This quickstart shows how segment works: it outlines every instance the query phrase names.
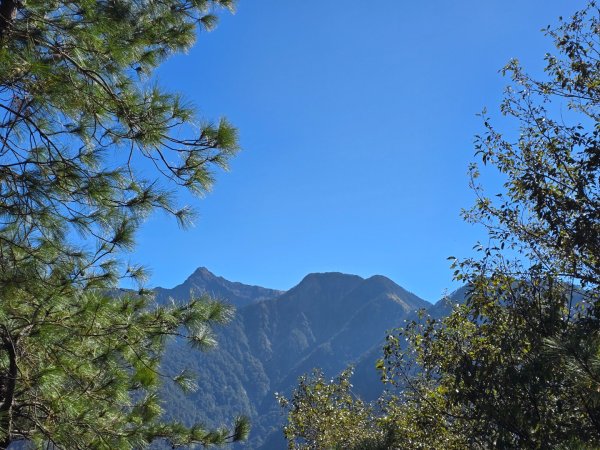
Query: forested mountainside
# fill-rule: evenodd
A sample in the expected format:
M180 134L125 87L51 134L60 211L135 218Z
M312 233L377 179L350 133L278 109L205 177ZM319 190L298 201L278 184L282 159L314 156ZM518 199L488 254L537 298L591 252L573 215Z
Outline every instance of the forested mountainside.
M288 393L296 384L299 376L319 366L329 376L334 376L350 364L356 367L355 385L357 393L370 399L377 396L382 389L374 364L381 355L381 349L387 330L401 325L405 319L412 319L418 309L431 308L432 304L407 291L386 277L376 276L365 279L358 276L335 273L310 274L288 292L282 292L228 281L201 267L185 283L173 289L157 289L159 301L164 301L169 297L185 300L191 291L205 292L231 302L238 307L234 321L219 330L219 347L208 354L195 352L181 342L174 342L167 351L163 365L165 371L174 372L189 366L198 376L199 390L186 395L173 386L166 386L163 393L168 417L190 423L199 420L212 424L226 423L239 414L249 415L252 422L252 431L245 447L255 449L280 449L286 446L280 429L284 419L275 401L274 392ZM443 304L432 308L445 314Z

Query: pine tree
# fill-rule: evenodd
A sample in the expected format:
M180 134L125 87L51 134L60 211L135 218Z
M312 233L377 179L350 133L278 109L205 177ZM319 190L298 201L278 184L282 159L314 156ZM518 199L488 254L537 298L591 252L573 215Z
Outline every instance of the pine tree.
M197 29L212 30L219 9L234 9L232 0L126 0L26 1L0 0L0 449L19 439L57 448L137 448L160 437L177 446L192 442L208 444L243 438L247 425L240 420L232 432L160 423L160 406L155 393L162 378L158 364L168 336L185 336L198 347L210 346L212 325L228 321L230 310L206 299L169 307L154 305L146 294L121 297L106 294L123 276L143 280L143 268L123 265L120 251L133 248L135 231L153 210L165 210L186 225L191 210L177 206L173 189L179 185L201 195L211 189L213 170L226 167L228 159L237 151L236 131L224 118L215 124L197 121L194 111L178 95L161 90L151 74L160 62L174 53L186 50L193 44ZM183 387L190 387L188 373L175 377Z

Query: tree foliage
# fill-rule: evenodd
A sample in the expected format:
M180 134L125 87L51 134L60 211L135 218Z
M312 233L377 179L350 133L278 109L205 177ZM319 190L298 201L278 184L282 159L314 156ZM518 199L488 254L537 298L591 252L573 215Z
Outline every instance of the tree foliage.
M205 298L185 305L156 306L146 294L120 297L106 294L122 276L143 280L142 267L122 265L121 251L133 247L135 231L153 210L165 210L184 224L190 219L190 209L178 206L173 189L180 185L199 195L211 189L213 170L226 167L228 159L237 151L236 131L224 118L216 124L198 121L193 110L180 96L161 89L151 74L161 61L175 53L186 50L193 44L197 29L213 29L218 9L234 9L232 0L81 0L37 1L0 0L0 449L24 438L41 447L50 443L56 448L138 448L158 437L177 445L193 442L208 444L243 438L247 427L241 420L232 432L207 430L200 426L188 428L175 424L159 424L160 406L155 393L162 377L157 366L168 336L186 337L200 348L212 343L211 326L228 321L230 310ZM184 386L191 387L186 373L174 378Z
M247 432L247 422L239 418L232 430L226 428L212 430L198 424L190 428L178 423L165 423L160 420L162 409L157 389L167 379L173 379L184 390L196 389L192 374L183 371L173 377L162 373L160 365L167 337L187 338L193 346L203 349L213 344L211 326L226 322L233 311L221 303L206 298L194 300L188 303L165 306L152 305L147 296L129 296L116 299L94 292L84 291L68 298L52 297L35 298L28 292L20 290L18 299L4 305L1 320L12 325L11 332L12 341L3 343L8 349L1 362L5 374L2 384L3 392L13 391L13 402L1 417L3 448L11 441L26 439L40 449L52 444L52 448L89 449L93 448L120 449L142 448L160 438L175 447L197 443L205 445L221 444L243 438ZM42 308L46 311L44 320L34 321L27 326L13 317L16 312L23 313L23 302L31 309Z
M454 262L456 278L469 284L467 303L457 307L448 318L415 323L387 340L385 374L389 381L396 382L407 376L407 352L399 344L405 338L423 372L412 383L409 402L434 418L436 426L463 437L469 448L595 448L600 445L600 373L599 342L600 322L600 129L598 125L600 62L598 58L599 12L593 1L586 8L546 33L553 38L559 55L546 55L546 76L542 81L529 76L515 60L503 69L512 79L501 107L502 113L517 122L517 133L501 133L492 124L492 120L484 115L485 134L477 137L477 152L483 163L495 167L505 179L504 191L490 199L478 183L479 169L475 164L471 170L472 185L477 195L476 205L464 214L467 220L483 224L489 231L490 245L478 247L482 257Z
M558 53L546 55L545 77L540 80L529 75L515 59L503 71L512 79L500 111L516 124L514 132L500 132L485 112L483 116L485 133L476 137L476 149L482 163L496 169L504 181L504 191L489 198L480 184L480 165L471 166L471 183L477 198L475 206L464 213L466 220L486 226L490 244L475 246L481 255L454 263L455 277L468 285L468 296L448 317L419 319L388 336L383 358L378 364L391 396L382 399L383 408L379 418L372 418L383 432L393 430L386 448L483 449L585 449L600 448L600 81L600 11L593 0L586 8L546 32L554 41ZM379 448L376 439L370 447Z
M187 50L194 41L196 24L211 28L216 20L210 10L219 7L232 8L232 2L224 0L180 1L29 1L25 4L3 0L0 10L11 9L0 23L0 108L3 112L1 126L2 237L5 265L18 266L22 258L36 257L46 264L58 257L52 253L56 248L72 265L70 278L89 285L106 280L114 280L115 270L106 256L132 245L133 233L140 220L157 208L167 210L184 222L189 209L176 207L170 187L174 182L201 194L210 188L213 168L226 165L227 160L237 149L236 131L224 120L216 125L196 123L193 110L177 95L163 91L149 76L159 63L174 52ZM83 249L68 237L73 229L87 240ZM144 170L149 164L156 171Z
M347 369L341 373L337 379L327 382L322 372L316 369L311 376L304 376L300 378L298 387L294 391L290 399L282 395L277 394L277 398L281 407L288 411L288 423L284 428L284 433L291 449L345 449L358 448L363 442L377 439L380 433L374 419L373 408L356 397L351 390L350 378L353 370Z

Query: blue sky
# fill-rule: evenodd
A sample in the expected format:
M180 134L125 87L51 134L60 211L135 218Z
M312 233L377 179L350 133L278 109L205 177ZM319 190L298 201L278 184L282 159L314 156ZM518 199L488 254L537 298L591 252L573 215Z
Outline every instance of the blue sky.
M323 1L240 0L235 16L224 16L215 32L201 34L195 47L188 54L169 59L157 73L161 86L181 93L197 107L203 117L215 120L224 115L239 128L242 151L231 163L231 172L218 174L214 191L201 201L182 194L182 201L194 204L199 216L193 229L180 230L173 219L159 214L149 219L139 233L137 249L130 259L152 268L151 286L171 287L181 282L200 265L231 280L281 289L289 289L310 272L337 271L364 275L383 274L427 300L434 301L455 287L447 256L468 256L475 241L485 238L483 230L463 222L459 212L473 203L466 174L469 162L474 161L473 136L483 128L476 114L486 107L495 117L506 81L497 71L511 58L518 57L534 74L542 70L544 53L552 50L552 42L539 30L584 5L584 1L513 0L434 2L387 0L376 2L327 0ZM514 131L514 124L497 118L501 128ZM499 182L490 174L486 181L492 191Z

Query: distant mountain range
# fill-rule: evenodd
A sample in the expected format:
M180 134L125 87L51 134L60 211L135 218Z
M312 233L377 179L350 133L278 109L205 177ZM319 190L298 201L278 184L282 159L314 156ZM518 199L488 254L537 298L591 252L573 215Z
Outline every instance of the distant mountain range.
M166 385L163 393L167 418L189 423L200 421L213 425L225 424L237 415L244 414L251 418L253 428L246 449L278 450L286 447L281 428L285 419L275 401L274 392L289 393L301 375L319 366L329 376L334 376L352 363L355 367L354 385L357 392L367 400L377 397L382 387L374 365L380 355L386 331L402 325L404 320L414 318L417 310L427 308L436 316L448 314L450 307L443 302L433 305L399 286L387 277L375 276L365 279L358 276L338 273L317 273L308 275L296 286L286 292L229 281L213 274L206 268L199 268L182 284L172 289L156 288L157 301L162 302L168 299L187 300L192 295L206 293L237 306L237 312L233 322L219 330L219 348L209 353L194 352L181 342L171 343L163 363L164 370L174 372L188 366L197 373L200 388L193 394L182 394L175 386ZM465 294L459 290L455 296L459 301Z

